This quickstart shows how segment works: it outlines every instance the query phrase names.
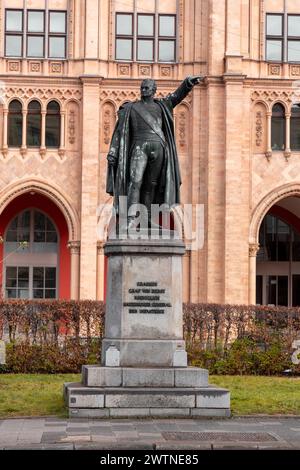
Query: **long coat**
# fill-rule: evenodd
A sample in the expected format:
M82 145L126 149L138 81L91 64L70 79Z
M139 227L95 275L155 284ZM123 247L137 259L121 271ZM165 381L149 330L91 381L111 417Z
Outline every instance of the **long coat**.
M158 186L155 203L161 204L165 204L170 207L180 204L180 189L181 181L179 165L174 133L173 108L182 101L192 88L187 78L174 93L169 94L166 98L153 100L160 106L162 113L162 130L164 134L166 143L165 148L164 163ZM115 167L108 165L107 177L106 192L114 197L114 206L118 214L119 202L119 196L127 196L130 179L129 175L130 167L130 161L132 140L130 130L130 116L132 107L134 103L132 102L126 104L119 109L118 118L112 138L109 153L112 156L118 161Z

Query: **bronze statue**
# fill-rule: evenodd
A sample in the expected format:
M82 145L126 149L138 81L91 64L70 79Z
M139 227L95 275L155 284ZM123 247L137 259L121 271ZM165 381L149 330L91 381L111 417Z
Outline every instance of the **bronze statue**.
M141 203L147 207L149 220L151 212L151 204L166 204L168 208L180 203L180 187L181 183L179 166L174 134L173 108L183 100L196 84L200 83L203 78L199 76L192 76L186 78L175 92L162 99L155 99L156 87L155 81L151 79L144 79L141 84L141 100L127 103L119 109L118 118L112 138L109 152L107 157L108 163L107 183L106 192L114 196L114 204L117 214L119 205L119 196L128 196L128 208L134 204ZM128 219L129 227L135 217L131 215Z

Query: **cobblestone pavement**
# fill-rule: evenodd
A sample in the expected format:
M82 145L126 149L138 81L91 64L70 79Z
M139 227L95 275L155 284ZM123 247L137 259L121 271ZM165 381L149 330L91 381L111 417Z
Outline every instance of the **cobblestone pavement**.
M141 449L152 450L216 449L300 449L300 417L262 417L219 419L201 419L197 420L189 419L140 420L126 419L100 420L76 419L61 419L55 418L21 419L9 419L0 421L0 449L97 449L106 450L127 449L136 450Z

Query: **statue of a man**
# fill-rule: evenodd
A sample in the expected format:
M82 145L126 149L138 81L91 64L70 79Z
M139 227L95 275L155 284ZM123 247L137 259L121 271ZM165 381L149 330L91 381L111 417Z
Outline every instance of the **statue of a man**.
M203 78L199 76L192 76L186 78L175 92L162 99L154 99L157 87L153 79L144 79L141 84L141 100L127 103L119 109L118 118L112 138L109 152L107 158L108 162L107 185L106 189L109 194L114 196L114 204L117 214L119 206L119 196L128 196L127 204L129 209L134 204L142 203L147 207L149 220L151 212L151 204L166 204L168 208L180 203L180 187L181 183L179 165L174 134L173 108L183 100L196 84L200 83ZM132 223L136 216L132 215L128 218L128 226Z

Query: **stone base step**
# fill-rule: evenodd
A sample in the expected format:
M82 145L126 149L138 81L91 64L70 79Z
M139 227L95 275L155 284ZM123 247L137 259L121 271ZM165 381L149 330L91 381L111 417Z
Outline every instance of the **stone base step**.
M135 417L149 416L164 417L168 416L177 417L191 416L195 417L199 416L230 416L230 394L227 390L212 386L193 388L150 388L134 387L130 388L120 387L103 388L97 387L87 387L79 383L68 383L64 385L64 394L66 403L69 408L70 417L91 417L95 418L116 417Z
M190 367L184 368L130 368L94 366L84 365L82 368L82 379L83 385L90 387L125 387L173 388L195 388L208 386L208 371L204 369Z

